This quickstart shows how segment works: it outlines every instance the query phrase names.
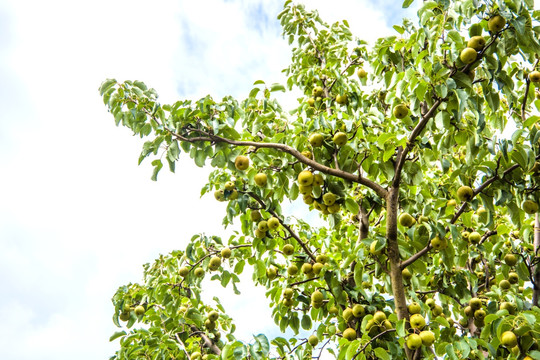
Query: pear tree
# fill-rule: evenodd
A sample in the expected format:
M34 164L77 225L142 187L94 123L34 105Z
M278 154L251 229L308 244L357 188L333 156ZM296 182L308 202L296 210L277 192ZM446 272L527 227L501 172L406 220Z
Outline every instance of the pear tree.
M213 169L201 192L225 203L224 226L235 224L238 231L228 239L206 234L193 235L185 249L175 249L144 267L144 281L120 287L113 297L114 311L113 322L121 329L110 338L119 340L119 349L111 359L305 359L317 358L358 359L540 359L540 238L538 212L540 181L540 101L535 95L539 93L540 15L531 0L422 1L415 19L394 26L395 33L370 45L352 34L346 21L327 25L316 12L287 0L278 18L293 52L285 84L268 84L258 79L245 99L205 97L197 100L183 99L171 104L161 104L156 91L140 81L104 80L99 91L114 121L146 140L138 161L151 158L154 181L165 163L172 173L180 156L189 156L197 166ZM237 291L239 276L249 268L253 273L253 286L264 286L273 319L284 335L272 339L262 333L251 339L237 339L233 320L217 299L212 305L202 301L204 277ZM286 212L290 201L321 217L317 226ZM294 109L284 109L275 98L277 91L301 95ZM404 0L404 8L414 1Z

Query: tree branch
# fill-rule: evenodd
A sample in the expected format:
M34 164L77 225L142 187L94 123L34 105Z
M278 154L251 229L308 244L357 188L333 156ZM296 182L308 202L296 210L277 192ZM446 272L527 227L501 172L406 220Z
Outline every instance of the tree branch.
M188 352L185 346L185 345L179 337L177 333L175 333L175 337L177 341L181 344L184 352L188 360L191 360L190 354Z
M413 148L415 139L418 137L425 127L430 119L433 117L436 111L439 106L443 101L443 99L437 99L430 109L424 114L419 122L413 130L410 135L408 139L406 147L399 152L395 168L395 173L394 178L392 183L392 187L397 188L401 180L401 172L406 160L407 155L412 148Z
M483 183L475 189L473 191L473 198L486 188L491 184L497 180L504 177L520 166L518 164L514 164L503 172L502 176L500 177L496 174ZM409 259L402 261L400 266L402 270L403 269L411 264L423 255L427 253L431 249L431 245L429 242L425 247L417 253L411 256ZM450 221L450 224L454 224L458 219L465 209L470 202L463 202L459 209L454 215ZM495 234L489 233L488 237Z
M214 354L219 355L221 354L221 350L204 332L200 330L194 325L190 325L190 328L194 335L196 335L200 337L203 341L204 345L210 349Z
M521 118L524 123L526 120L526 110L527 100L530 86L530 80L528 76L527 75L525 81L526 85L525 92L521 108ZM533 67L534 70L538 64L540 60L540 59L537 59Z
M366 349L368 345L369 345L377 339L382 336L388 333L397 331L395 330L397 329L388 329L384 331L371 338L370 341L365 344L351 359L352 360L356 359L356 357Z
M310 258L314 261L316 261L316 257L307 246L301 239L298 234L295 233L289 225L285 223L283 219L273 209L269 209L263 200L257 195L253 192L247 192L247 194L257 201L265 210L272 214L272 216L276 217L280 223L289 233L299 244Z
M197 129L197 132L204 134L203 136L189 138L176 133L166 127L167 131L176 138L181 141L192 143L199 142L207 142L226 143L235 146L242 146L260 148L266 148L275 149L290 154L301 162L320 172L337 177L366 186L376 192L380 197L385 198L387 194L387 190L377 183L364 177L347 172L342 170L331 168L308 158L299 151L285 144L277 143L267 143L251 141L238 141L207 133Z
M430 242L428 240L428 244L422 249L412 256L406 260L401 262L400 267L402 270L413 263L417 260L424 255L429 252L429 251L432 247Z

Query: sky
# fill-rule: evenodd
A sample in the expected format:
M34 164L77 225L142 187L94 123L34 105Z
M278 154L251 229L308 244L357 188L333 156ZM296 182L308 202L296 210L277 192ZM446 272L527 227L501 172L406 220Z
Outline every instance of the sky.
M158 91L162 104L189 97L195 99L209 94L218 99L226 95L245 98L256 80L285 83L281 70L288 66L290 50L281 33L276 17L283 7L280 1L250 0L160 1L118 0L71 1L67 0L0 0L0 299L0 359L16 360L107 359L118 348L118 342L108 343L109 336L117 330L111 321L113 309L110 299L119 286L142 279L142 265L175 249L184 249L193 233L224 234L221 223L226 204L216 203L212 196L198 196L210 170L195 167L188 158L181 159L175 175L162 170L157 182L152 182L149 162L138 166L137 161L143 140L133 136L127 129L115 126L98 93L99 84L107 78L141 80ZM404 11L393 1L341 0L338 5L327 1L309 0L309 8L316 8L328 23L347 18L355 35L372 42L378 36L393 34L390 25L401 23L401 16L412 16L412 10ZM240 286L243 296L237 297L215 285L209 285L206 297L218 296L237 324L236 336L249 342L252 334L276 332L268 307L252 305L264 301L264 290L246 284ZM283 97L285 104L294 104L295 97L287 93Z

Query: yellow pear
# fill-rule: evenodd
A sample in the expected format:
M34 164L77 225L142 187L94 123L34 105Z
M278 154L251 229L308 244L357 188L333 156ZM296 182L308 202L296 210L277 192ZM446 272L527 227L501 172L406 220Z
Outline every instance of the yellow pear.
M481 36L473 36L467 43L467 47L472 48L478 51L482 50L486 44L486 40Z
M246 170L249 166L249 158L245 156L241 155L240 155L236 157L235 161L235 165L236 169L241 171Z
M396 105L393 110L393 115L398 119L402 119L406 117L408 115L409 111L408 107L404 104L398 104L400 105Z
M506 21L503 17L499 15L495 15L488 20L488 28L490 32L495 33L496 33L502 30L506 24Z
M470 64L474 62L476 60L477 56L477 52L474 48L468 47L467 46L460 54L460 58L462 62L466 64Z

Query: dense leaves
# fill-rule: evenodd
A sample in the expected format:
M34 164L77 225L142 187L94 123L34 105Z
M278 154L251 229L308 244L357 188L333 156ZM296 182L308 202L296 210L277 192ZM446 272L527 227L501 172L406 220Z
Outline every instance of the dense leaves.
M538 68L540 17L529 0L486 1L423 1L416 24L408 20L394 27L397 35L380 39L372 46L354 37L345 21L329 25L317 14L287 0L279 16L286 39L293 48L286 86L256 81L246 100L205 98L161 105L156 92L141 82L106 80L99 91L116 122L147 138L138 162L151 157L155 181L165 161L172 172L179 157L188 154L197 165L215 168L202 191L228 203L223 225L239 224L239 232L226 241L217 236L194 235L185 251L174 251L145 266L144 282L121 287L112 299L115 306L114 324L125 329L114 334L110 340L120 339L120 349L113 358L222 359L305 359L333 353L337 359L402 359L443 357L453 359L540 359L539 260L540 236L535 236L534 227L540 181L539 83L529 74ZM216 298L214 308L201 301L201 281L205 276L238 293L236 286L247 267L253 268L253 284L266 287L274 321L282 331L292 330L296 337L270 339L261 334L250 341L234 337L234 324ZM323 225L317 227L282 211L283 202L296 201L307 211L319 211ZM298 107L285 112L272 95L275 91L301 90Z

